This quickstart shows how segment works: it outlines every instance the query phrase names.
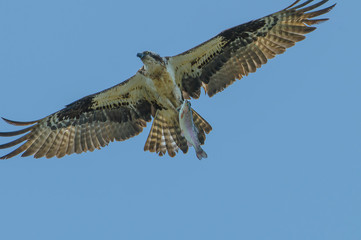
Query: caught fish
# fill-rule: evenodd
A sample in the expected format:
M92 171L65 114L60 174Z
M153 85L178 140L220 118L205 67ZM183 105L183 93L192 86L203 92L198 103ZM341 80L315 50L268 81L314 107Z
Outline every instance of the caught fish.
M186 100L184 100L179 112L179 121L182 134L186 139L189 145L192 145L195 149L197 157L200 161L203 158L207 158L207 154L206 153L201 147L201 145L198 138L198 130L194 124L193 120L193 116L190 102Z

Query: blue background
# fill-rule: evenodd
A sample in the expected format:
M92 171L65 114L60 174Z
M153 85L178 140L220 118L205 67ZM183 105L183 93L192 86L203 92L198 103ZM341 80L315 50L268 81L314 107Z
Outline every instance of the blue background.
M237 82L211 99L204 95L198 100L192 101L192 106L214 126L204 146L209 158L198 162L193 149L186 155L180 153L175 158L161 157L142 150L151 124L139 136L124 142L113 143L99 151L57 159L15 158L0 162L0 239L8 239L299 239L361 239L361 129L360 32L359 1L339 1L335 9L326 16L332 19L323 24L304 41L272 60L255 73ZM32 120L41 118L82 97L112 86L132 76L142 65L135 53L147 50L158 52L162 57L175 55L205 41L225 29L269 14L289 6L293 1L246 0L156 1L80 1L0 0L0 115L15 120ZM11 131L19 129L1 122L0 131ZM2 150L0 155L5 155L9 150ZM2 144L10 139L1 139Z

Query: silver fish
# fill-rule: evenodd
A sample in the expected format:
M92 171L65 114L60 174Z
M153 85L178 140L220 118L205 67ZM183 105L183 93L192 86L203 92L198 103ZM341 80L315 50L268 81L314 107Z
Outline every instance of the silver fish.
M198 138L198 130L194 124L193 120L193 116L190 102L186 100L184 100L179 112L179 121L182 134L186 139L188 143L188 145L192 145L195 149L197 157L200 161L203 158L207 158L207 156L206 152L202 149L200 145L201 145Z

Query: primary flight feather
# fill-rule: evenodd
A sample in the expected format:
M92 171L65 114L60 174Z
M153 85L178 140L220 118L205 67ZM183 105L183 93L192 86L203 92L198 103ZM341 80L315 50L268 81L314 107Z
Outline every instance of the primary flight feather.
M181 54L171 57L161 57L157 54L149 51L137 54L144 64L133 77L115 86L100 92L85 97L68 105L63 109L40 120L28 122L12 121L4 118L7 123L19 126L29 126L24 129L12 132L0 132L0 136L5 137L24 135L15 140L0 146L0 150L22 144L17 148L0 159L7 159L22 153L22 156L47 157L61 157L74 153L80 153L100 148L115 140L122 141L137 135L141 132L148 122L154 119L150 132L144 147L145 151L155 152L162 156L166 153L174 157L180 148L185 154L188 150L188 142L179 121L179 111L185 99L198 98L202 87L210 97L223 90L237 79L254 72L270 59L283 52L297 42L303 40L306 34L316 29L313 25L328 20L327 18L319 19L313 19L328 12L336 5L319 10L315 9L329 1L325 0L312 4L313 0L309 0L299 4L300 0L283 10L259 19L225 30L213 38ZM206 136L212 129L212 126L191 108L191 114L193 122L188 120L187 124L192 124L197 134L197 146L204 144Z

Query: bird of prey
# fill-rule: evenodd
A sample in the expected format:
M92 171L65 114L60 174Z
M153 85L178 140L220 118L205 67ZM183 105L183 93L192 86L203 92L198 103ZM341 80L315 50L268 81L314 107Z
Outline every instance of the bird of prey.
M210 98L237 80L254 72L270 59L283 52L297 42L306 39L304 35L316 29L313 25L326 21L328 18L315 18L330 11L335 5L318 10L317 8L329 1L325 0L316 3L312 0L308 0L302 3L298 0L287 8L259 19L225 30L209 40L181 54L170 57L162 57L152 51L146 51L137 54L144 65L129 79L115 86L100 92L85 97L68 105L59 111L39 120L26 122L15 121L4 119L7 123L19 126L28 126L21 130L10 132L0 132L0 137L10 137L25 134L17 139L5 144L0 145L0 150L22 144L0 159L7 159L22 153L23 157L32 155L36 158L45 157L50 158L55 156L59 158L67 155L89 151L103 147L114 140L123 141L139 134L149 121L154 118L152 126L144 147L145 151L155 152L160 155L168 154L173 157L180 150L185 153L188 151L188 145L179 123L179 110L185 99L196 99L200 97L201 87ZM199 144L204 144L206 136L212 128L208 122L192 109L193 124L197 130Z

